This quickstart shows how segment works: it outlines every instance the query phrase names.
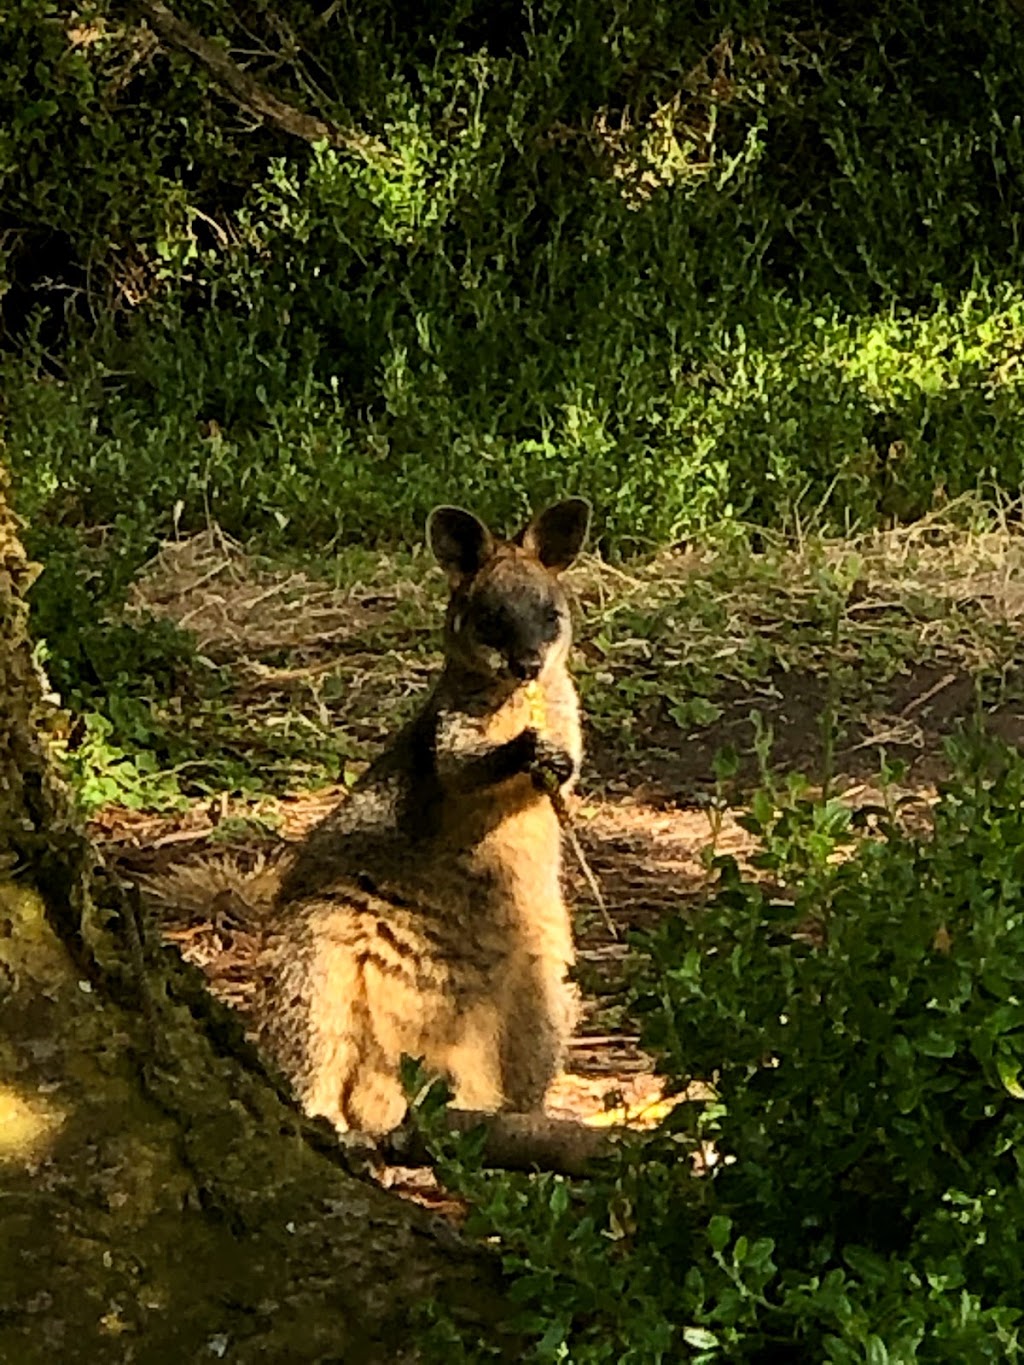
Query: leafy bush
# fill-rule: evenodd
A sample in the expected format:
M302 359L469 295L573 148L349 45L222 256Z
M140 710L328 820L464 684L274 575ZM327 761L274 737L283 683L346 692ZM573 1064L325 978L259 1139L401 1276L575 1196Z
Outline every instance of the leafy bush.
M627 554L725 520L837 525L913 515L984 480L1015 489L1021 484L1022 151L1017 89L1024 30L1015 11L893 0L830 7L825 24L813 3L669 6L642 0L550 0L532 8L459 0L428 12L377 0L358 9L291 4L287 15L219 0L177 0L180 16L244 57L249 73L301 107L370 135L383 150L362 156L247 125L190 57L165 49L118 5L17 0L0 14L0 374L2 436L36 554L77 557L68 538L99 524L111 566L91 575L74 620L98 622L156 538L210 523L277 548L319 551L335 541L417 538L431 503L460 500L505 523L554 494L578 489L595 500L600 548ZM39 634L60 623L66 586L51 568L35 589ZM65 630L50 649L76 688L81 651Z
M807 834L817 807L807 799L804 830L795 817L800 801L761 816L771 868L802 872L789 893L747 880L728 857L718 860L719 889L701 914L669 920L643 944L650 957L635 998L646 1019L645 1038L681 1088L697 1078L714 1086L711 1100L684 1099L653 1139L638 1144L599 1178L572 1187L552 1176L534 1181L472 1173L471 1151L446 1171L476 1199L472 1230L499 1238L533 1360L657 1360L1002 1361L1020 1358L1024 1131L1024 1007L1019 990L1024 947L1024 759L1014 752L969 748L958 753L959 775L944 792L928 835L900 833L887 815L848 859L829 861ZM703 1179L692 1175L688 1153L710 1141L715 1160ZM434 1340L450 1339L450 1325L434 1324ZM836 821L833 844L847 833Z
M1010 487L1020 484L1021 142L1017 94L1023 30L1009 11L900 0L834 8L824 29L810 4L695 7L557 0L527 11L463 0L422 17L379 3L325 24L312 6L289 7L294 56L268 76L282 93L328 116L379 134L389 155L367 159L285 140L271 130L242 137L199 71L98 2L84 17L40 0L21 0L3 21L14 53L0 82L0 188L14 233L7 269L18 315L37 296L49 305L6 363L8 448L29 514L104 522L123 516L152 534L217 518L230 531L290 544L415 533L432 501L458 498L502 519L571 486L595 498L607 549L667 541L723 517L864 519L914 513L991 475ZM267 23L230 5L180 3L180 12L210 33L252 47L237 25Z

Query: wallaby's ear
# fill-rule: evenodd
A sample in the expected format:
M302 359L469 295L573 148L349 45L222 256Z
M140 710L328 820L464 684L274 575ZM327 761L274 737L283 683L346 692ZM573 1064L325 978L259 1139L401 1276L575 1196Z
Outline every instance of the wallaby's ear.
M458 507L441 506L434 509L428 518L426 531L428 544L440 565L453 579L471 576L480 570L494 552L494 540L486 526L474 515Z
M587 499L575 497L556 503L538 514L520 536L521 544L554 574L569 567L581 550L587 537L592 509Z

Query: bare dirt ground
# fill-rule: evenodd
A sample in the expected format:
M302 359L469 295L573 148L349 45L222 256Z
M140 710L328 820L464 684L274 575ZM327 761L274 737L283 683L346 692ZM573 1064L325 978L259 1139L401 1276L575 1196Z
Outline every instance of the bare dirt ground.
M581 981L586 993L584 1022L572 1050L570 1069L549 1094L549 1113L587 1122L603 1119L611 1105L620 1113L624 1105L640 1119L644 1104L657 1102L662 1086L632 1027L618 1016L617 1001L632 932L651 928L666 915L693 913L708 890L708 874L702 857L713 838L706 799L715 739L706 736L700 743L680 750L676 764L663 755L637 764L630 782L608 752L596 754L590 779L573 807L574 828L618 936L612 938L596 905L587 877L569 849L566 854L567 878L576 912ZM301 840L347 791L338 784L259 802L260 821L275 832L221 833L235 817L235 803L225 798L195 802L185 811L160 816L108 806L92 822L93 832L111 862L128 877L159 875L184 864L225 860L248 870L270 862ZM245 925L230 917L220 918L214 905L209 914L167 920L165 935L221 984L244 981L244 961L253 944ZM934 779L941 771L938 728L922 745L902 794L913 794L924 807L935 797ZM850 771L840 774L837 785L851 805L877 803L879 795L870 764L852 749ZM782 731L793 766L811 772L816 761L816 719L808 706L804 730ZM727 812L715 840L715 851L746 862L756 842ZM938 724L951 727L959 715L945 706ZM717 727L728 734L731 722L725 718ZM602 781L602 767L613 771Z
M578 570L575 586L583 607L579 649L581 690L591 718L587 772L574 808L574 827L618 935L609 934L580 865L567 854L567 874L576 910L585 1017L566 1074L549 1093L549 1112L591 1123L656 1113L662 1086L622 1005L632 935L668 915L692 915L709 889L703 854L711 841L710 798L728 805L714 848L746 861L754 843L735 818L766 772L803 771L854 806L878 801L879 754L903 762L898 788L925 812L949 766L942 745L963 724L977 724L1013 744L1023 739L1024 537L1009 523L985 533L924 525L904 534L733 560L682 552L627 573L591 561ZM136 588L134 611L163 615L195 633L197 650L228 684L213 737L227 748L248 749L255 769L264 750L280 766L282 732L307 735L318 756L306 769L322 782L327 751L338 769L359 768L424 693L436 663L441 586L417 562L398 569L386 559L363 560L356 580L331 583L309 572L268 566L212 533L165 549ZM249 869L296 843L346 793L342 782L303 786L301 748L293 791L277 772L262 793L193 797L180 809L155 815L110 804L95 812L92 829L109 860L130 878L205 859L230 859ZM208 914L169 916L163 932L230 994L244 989L244 959L252 944L245 925L214 907ZM715 760L724 751L735 755L728 784L715 779ZM409 1192L437 1199L413 1181Z

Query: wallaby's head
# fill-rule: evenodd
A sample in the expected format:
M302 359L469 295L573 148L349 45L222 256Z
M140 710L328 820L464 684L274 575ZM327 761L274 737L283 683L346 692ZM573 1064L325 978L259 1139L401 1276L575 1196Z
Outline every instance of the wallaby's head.
M568 603L558 575L575 560L587 536L591 506L582 498L573 498L557 503L537 515L513 540L498 539L475 515L455 507L436 507L427 523L428 542L439 563L449 575L451 594L446 621L446 652L449 660L478 675L512 684L533 680L564 663L571 643L571 625Z

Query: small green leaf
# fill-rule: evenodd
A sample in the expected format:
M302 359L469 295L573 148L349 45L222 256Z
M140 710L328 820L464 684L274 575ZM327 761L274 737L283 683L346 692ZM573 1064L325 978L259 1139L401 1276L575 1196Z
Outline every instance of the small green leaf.
M955 1040L950 1036L935 1029L931 1029L922 1038L918 1039L916 1045L919 1052L926 1056L938 1058L948 1058L954 1055L956 1048Z
M999 1051L996 1056L996 1066L1001 1081L1008 1094L1017 1099L1024 1099L1024 1089L1021 1085L1019 1079L1020 1066L1016 1058L1004 1051Z
M716 750L712 760L712 769L715 779L719 782L724 782L735 777L739 769L739 758L735 749L731 746L724 746Z
M888 1351L883 1341L876 1335L871 1335L868 1339L866 1345L866 1358L869 1365L888 1365L889 1359Z
M558 1181L553 1187L549 1201L550 1210L555 1217L562 1217L569 1207L569 1192L567 1184L563 1181Z

